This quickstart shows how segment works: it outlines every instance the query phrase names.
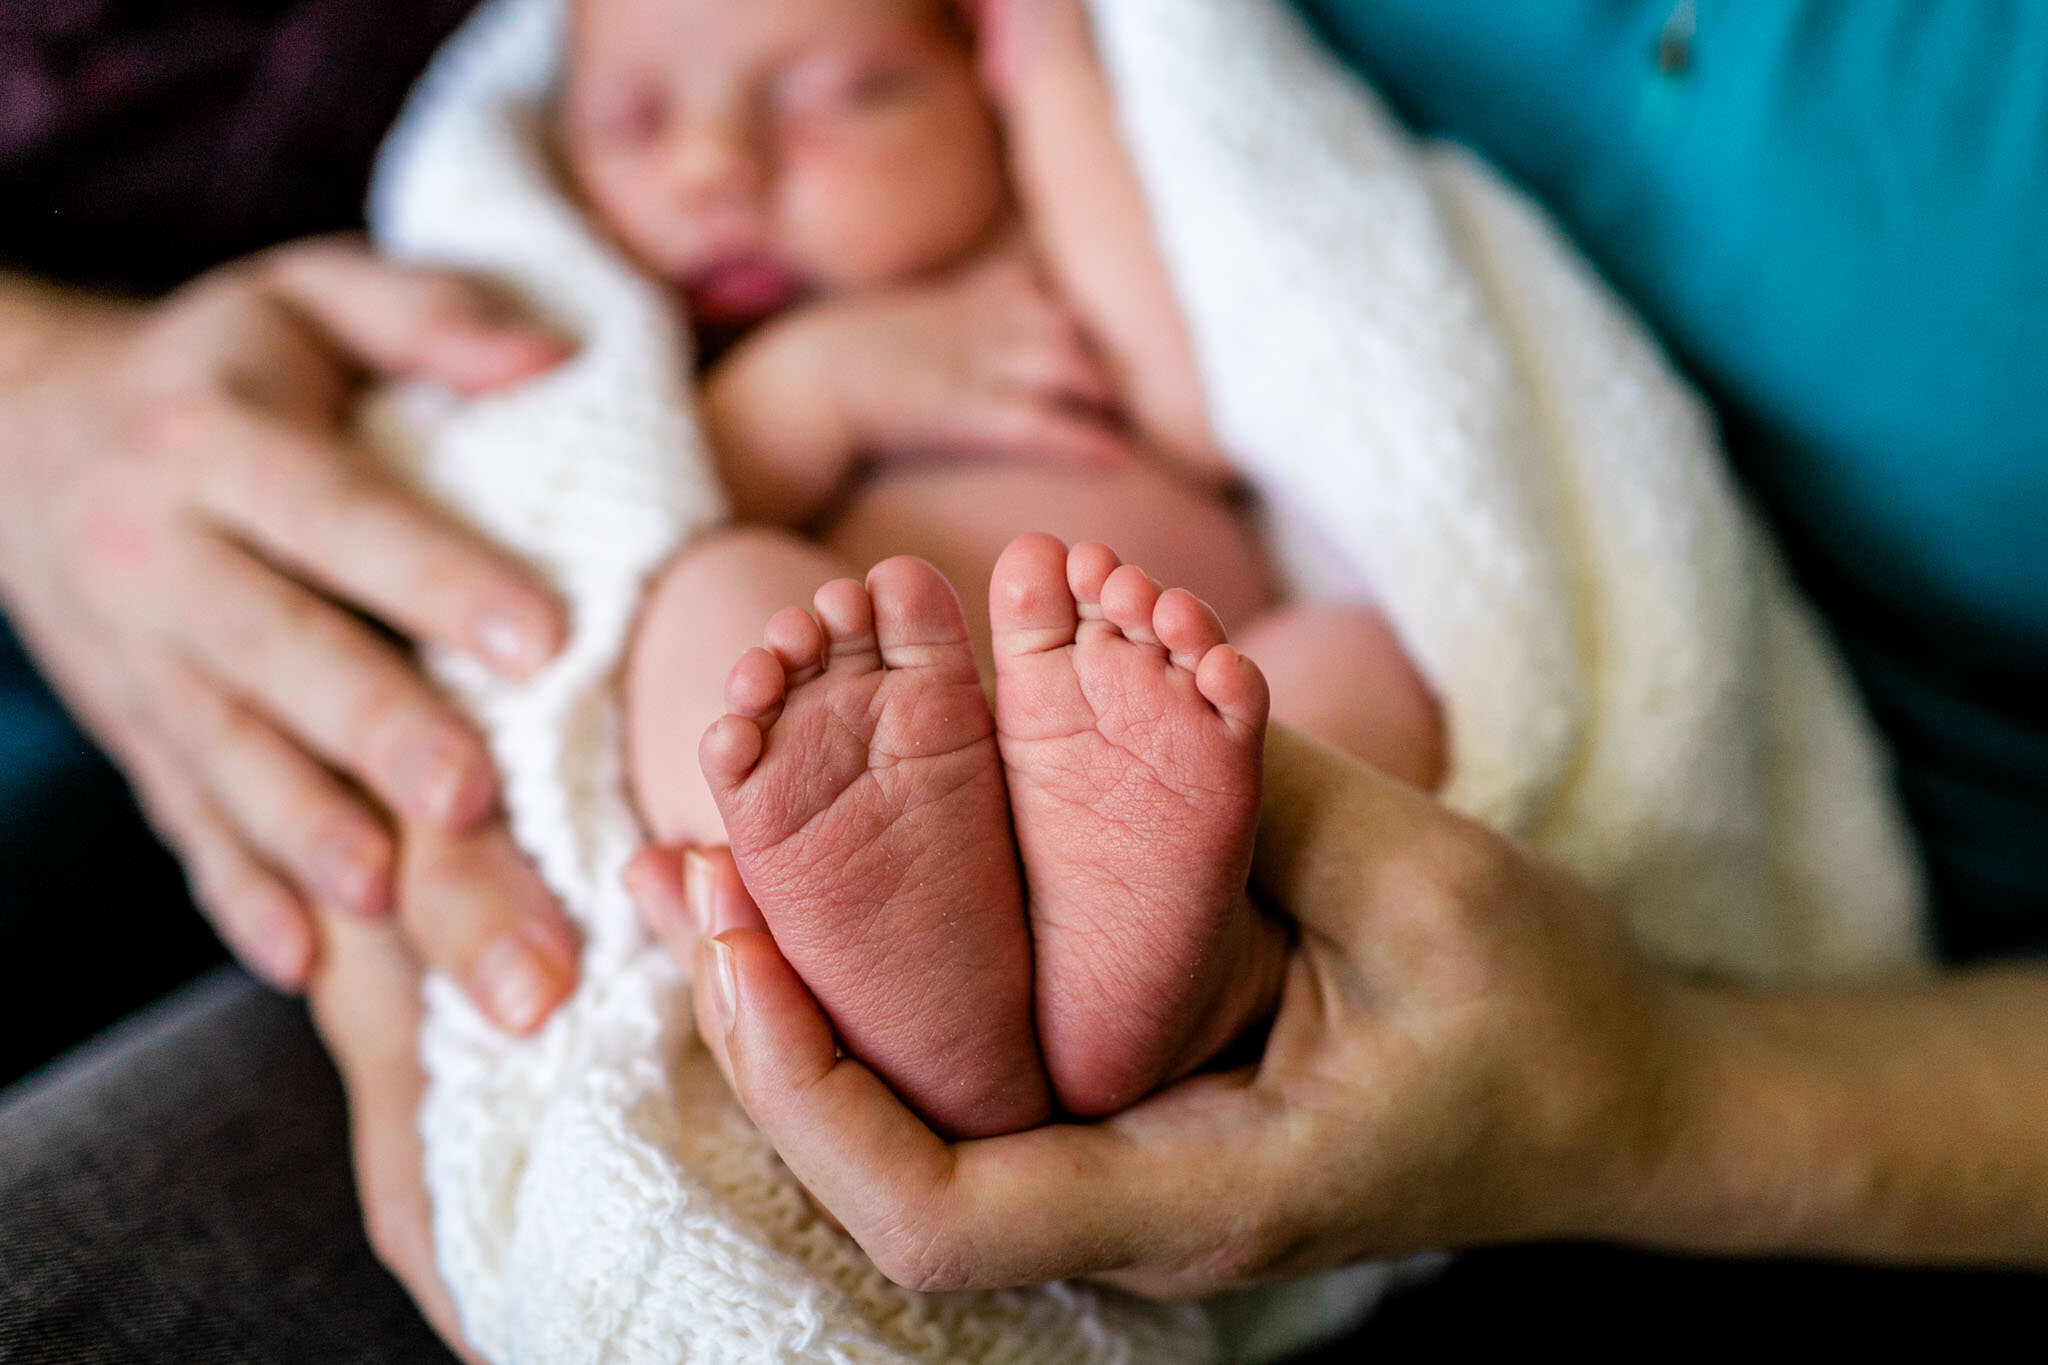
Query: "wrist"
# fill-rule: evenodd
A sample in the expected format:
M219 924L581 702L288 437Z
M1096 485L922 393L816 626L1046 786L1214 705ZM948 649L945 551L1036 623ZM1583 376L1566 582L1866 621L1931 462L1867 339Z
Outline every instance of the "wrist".
M1869 1181L1833 1072L1783 1045L1771 1023L1776 998L1727 987L1674 983L1668 994L1668 1068L1657 1087L1650 1139L1626 1196L1614 1205L1615 1220L1596 1234L1616 1240L1696 1253L1777 1254L1811 1248L1830 1210L1858 1204Z

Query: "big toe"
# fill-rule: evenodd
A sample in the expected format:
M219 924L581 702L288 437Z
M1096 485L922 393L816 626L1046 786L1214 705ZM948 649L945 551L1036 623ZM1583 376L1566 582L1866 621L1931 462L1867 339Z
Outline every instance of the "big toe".
M1073 643L1078 624L1076 601L1068 585L1068 549L1062 542L1046 533L1031 533L1012 542L999 559L990 580L990 616L995 654L1000 658L1040 652Z
M896 556L877 565L867 576L866 586L873 605L874 629L883 661L892 668L965 666L971 676L975 668L968 628L958 597L945 577L930 563L912 556Z

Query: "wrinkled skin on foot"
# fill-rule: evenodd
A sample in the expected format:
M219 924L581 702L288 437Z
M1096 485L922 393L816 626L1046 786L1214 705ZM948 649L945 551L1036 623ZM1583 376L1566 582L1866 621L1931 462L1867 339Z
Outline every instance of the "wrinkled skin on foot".
M1056 1095L1066 1110L1086 1116L1114 1112L1208 1060L1273 1005L1283 969L1286 936L1252 906L1246 891L1259 805L1268 695L1257 667L1226 643L1215 613L1185 590L1167 590L1099 544L1068 547L1048 535L1030 535L1011 544L990 583L1000 744L1029 898L1036 963L1039 1034Z
M727 682L728 713L706 733L699 756L743 877L782 950L831 1017L842 1041L939 1129L964 1137L1014 1131L1044 1120L1051 1107L1032 1020L1030 944L993 725L957 597L930 564L906 557L884 561L862 583L840 579L819 590L812 613L790 610L770 619L762 646L741 657Z

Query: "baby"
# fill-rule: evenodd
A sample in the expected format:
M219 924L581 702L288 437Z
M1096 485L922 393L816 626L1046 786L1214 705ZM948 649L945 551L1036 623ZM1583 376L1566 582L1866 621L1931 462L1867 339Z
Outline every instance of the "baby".
M950 0L578 0L560 116L564 165L588 209L625 253L676 290L713 361L701 382L707 432L741 524L688 546L653 584L631 651L626 684L631 786L652 835L661 844L728 844L778 943L856 1053L942 1131L968 1137L1116 1110L1210 1059L1270 1007L1285 957L1281 934L1246 897L1267 713L1426 788L1441 777L1444 738L1432 698L1382 618L1369 608L1281 603L1242 498L1207 432L1194 364L1090 48L1079 0L1013 0L966 13Z

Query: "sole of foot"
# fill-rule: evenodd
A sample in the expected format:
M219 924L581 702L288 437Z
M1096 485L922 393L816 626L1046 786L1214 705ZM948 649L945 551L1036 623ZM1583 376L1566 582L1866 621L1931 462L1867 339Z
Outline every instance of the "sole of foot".
M1262 673L1228 643L1214 612L1185 590L1167 590L1099 544L1066 545L1047 535L1014 541L997 564L991 587L999 740L1030 907L1040 1039L1056 1098L1081 1116L1112 1112L1210 1059L1270 1005L1284 953L1280 931L1251 905L1246 888L1257 821L1269 697Z
M937 1128L952 1136L982 1136L1025 1128L1044 1119L1051 1103L1033 1032L1031 949L993 724L958 599L944 577L923 560L901 557L879 564L864 583L838 579L817 591L812 612L788 609L767 622L763 646L743 654L727 679L727 713L704 734L699 757L742 876L782 951L834 1022L843 1043Z

